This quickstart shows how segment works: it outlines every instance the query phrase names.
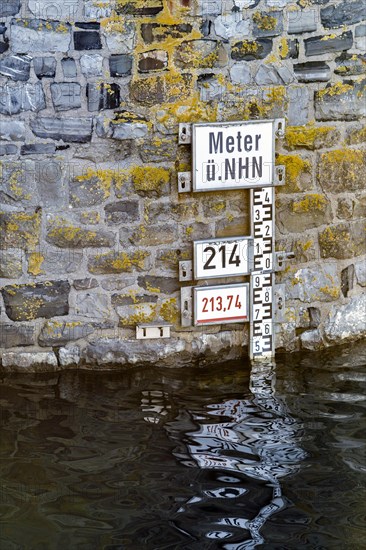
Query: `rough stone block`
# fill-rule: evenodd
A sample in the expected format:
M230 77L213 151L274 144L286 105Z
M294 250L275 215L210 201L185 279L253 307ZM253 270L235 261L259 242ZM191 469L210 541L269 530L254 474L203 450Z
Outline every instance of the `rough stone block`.
M72 82L66 82L62 83L52 83L50 87L53 104L56 111L64 111L81 107L81 88L80 84Z
M346 54L342 54L340 57L336 58L336 67L334 72L342 76L357 75L361 75L365 73L366 61L366 55L359 56L355 55Z
M147 124L143 123L135 122L119 122L117 123L112 123L111 128L112 132L111 137L117 140L132 140L141 138L147 135L148 131Z
M37 144L26 144L21 146L21 155L52 155L56 152L56 148L55 144L51 143L39 143Z
M169 194L170 184L170 170L161 167L149 166L144 167L136 166L132 171L132 181L135 192L142 196L157 197Z
M17 324L0 322L0 348L11 348L21 346L32 346L35 342L35 332L34 327Z
M181 43L179 49L176 49L174 55L175 65L184 69L191 68L210 68L224 66L227 62L227 56L226 51L220 42L213 40L203 39L205 40L198 39L200 40L190 40Z
M329 258L344 259L351 258L354 253L352 239L349 224L343 223L335 225L331 225L319 233L319 245L322 258Z
M305 52L307 56L317 56L328 53L340 51L344 51L352 48L353 44L353 38L352 31L347 31L338 36L328 35L330 36L323 36L311 37L304 40Z
M142 251L136 251L131 253L110 251L110 252L99 254L93 257L89 257L88 266L89 272L95 274L114 274L146 270L146 261L150 255L149 253ZM129 284L133 284L130 281Z
M21 5L21 0L2 0L0 4L0 17L2 18L16 15L20 11Z
M111 77L117 77L130 75L132 71L132 67L133 59L130 54L115 54L110 56L109 61L109 65L110 73Z
M74 21L76 17L78 9L78 0L68 0L65 2L58 2L47 0L28 0L28 7L31 13L37 18L43 20L61 20Z
M271 85L275 85L284 84L276 68L270 65L260 65L254 79L258 86Z
M23 162L16 161L2 162L2 170L0 174L0 183L1 181L0 194L1 202L5 204L21 206L25 206L38 205L38 198L36 193L35 176L35 166L34 162L28 160Z
M282 232L289 232L300 233L330 222L332 218L332 212L330 203L326 196L322 194L309 193L295 199L291 198L281 199L281 203L277 211L277 220Z
M364 189L366 178L366 151L358 149L350 149L346 148L329 151L321 154L318 165L318 181L324 191L336 193L356 191Z
M0 251L0 278L8 278L12 279L21 277L23 272L22 265L23 252L20 250L10 250L6 251Z
M291 34L299 33L310 32L316 31L317 27L318 14L316 9L307 9L305 10L296 10L288 12L288 33Z
M355 262L355 273L358 284L363 287L366 287L366 259L362 259L362 260Z
M44 273L48 275L57 275L60 273L72 273L79 270L83 259L83 255L82 251L73 249L67 250L51 250L47 249L44 253L44 259L41 265L41 268Z
M10 120L6 120L2 119L4 120L0 120L0 139L8 141L25 141L25 123L21 121Z
M145 139L139 147L139 153L143 162L146 163L157 162L172 162L176 161L178 149L176 141L169 138L160 136L156 134L152 139Z
M366 80L358 82L356 81L351 81L343 83L337 83L333 85L328 85L325 89L315 93L315 115L317 120L357 120L366 115L366 90L365 88Z
M30 111L37 112L46 108L45 98L41 82L37 82L35 83L27 83L23 84L17 83L7 83L0 87L0 114L11 115L17 114L23 111Z
M80 57L80 65L82 74L87 78L98 76L102 76L103 72L103 57L98 54L85 54ZM110 75L113 76L115 75Z
M74 42L74 46L75 50L97 50L102 49L102 45L100 35L98 31L90 30L92 31L74 31L73 36Z
M56 73L56 59L53 57L37 57L33 59L33 65L36 76L40 79L45 77L50 78L54 78Z
M169 38L177 39L182 38L191 33L193 28L191 24L176 24L166 25L155 23L141 23L141 32L143 40L146 44L150 44L154 42L161 42Z
M17 145L9 144L0 144L0 156L13 155L17 153L18 149L16 146Z
M324 326L324 332L326 340L330 343L336 344L355 341L355 340L366 337L366 294L361 294L350 299L348 303L335 306L334 305Z
M68 297L69 299L70 284L66 281L45 281L47 282L18 285L10 285L3 287L1 292L3 297L6 313L9 318L14 321L26 321L38 318L43 317L48 319L57 316L67 315L69 310Z
M138 16L153 16L159 14L163 9L163 0L146 0L142 3L138 0L128 0L130 1L117 4L116 9L117 14L126 14Z
M94 278L86 277L88 278L80 279L75 279L73 282L73 287L77 290L87 290L98 287L99 285L98 281Z
M125 200L108 204L105 208L106 221L108 225L124 223L129 223L133 221L138 221L140 216L139 211L139 205L138 201L134 200Z
M294 72L296 77L299 82L315 82L319 81L321 82L328 81L331 76L331 71L329 65L324 62L320 61L318 62L310 62L295 64L294 67Z
M180 286L177 278L158 276L147 275L143 275L138 277L138 285L146 290L157 289L155 292L161 292L170 295L179 290Z
M353 214L354 206L354 201L349 197L344 197L337 200L337 209L336 213L338 218L343 219L351 219Z
M104 34L108 49L110 53L115 54L131 54L133 51L136 39L136 30L135 25L130 23L124 22L123 29L122 33L120 29L112 30L108 30L108 26L106 29Z
M76 295L75 306L75 312L77 316L100 320L108 321L109 326L113 326L113 322L110 323L113 319L112 309L109 302L109 296L99 291L92 291L85 293L79 293Z
M355 30L355 47L361 51L363 53L366 49L366 24L362 24L362 25L357 26Z
M308 268L294 269L287 273L285 282L286 286L286 298L293 299L306 303L313 303L317 301L324 302L336 301L340 295L340 280L337 270L337 266L333 263L327 263L323 263L315 267Z
M149 106L178 101L189 96L191 88L192 75L188 74L178 74L174 75L168 75L150 76L146 78L132 80L130 87L130 96L133 101Z
M64 345L69 342L84 338L94 332L96 328L94 324L82 322L80 320L72 321L59 321L51 320L45 322L40 333L38 341L41 346L47 347Z
M122 186L124 173L122 170L104 169L96 169L88 168L85 173L71 180L70 184L70 200L72 205L76 207L90 207L102 203L110 197L113 183L118 187Z
M138 62L138 71L142 73L146 73L150 72L163 70L167 69L168 65L168 53L164 50L149 50L151 51L139 53Z
M250 19L242 19L242 14L239 12L234 12L229 14L223 15L219 15L214 21L214 27L216 35L225 40L229 40L234 37L239 38L249 37L250 31Z
M47 21L40 19L29 19L17 20L13 19L11 23L11 48L13 52L26 54L29 52L66 52L69 50L71 41L71 27L69 23L63 23L56 21Z
M312 150L315 150L321 148L329 148L339 142L340 135L334 126L315 126L313 123L306 126L287 126L285 136L285 140L286 148L291 150L301 148Z
M63 367L75 367L79 364L81 356L81 352L79 347L70 345L66 347L61 347L58 352L59 364Z
M242 60L248 61L258 59L264 59L272 50L272 40L268 38L260 38L259 40L253 41L246 40L235 43L232 48L231 55L232 59L239 61Z
M171 244L175 242L177 238L177 228L176 224L168 224L163 226L151 225L148 226L142 225L134 230L127 228L121 228L120 233L120 240L121 244L125 244L127 238L130 243L136 246L157 246L167 244Z
M33 249L39 245L40 234L41 214L40 210L21 212L23 211L10 212L0 212L0 249L16 248L27 249Z
M63 140L63 141L68 142L85 143L91 141L92 129L92 118L75 118L63 119L52 117L36 117L30 124L33 133L39 137L47 139Z
M110 247L114 245L115 239L114 233L102 229L98 230L89 230L81 228L65 218L57 217L57 216L48 220L48 223L46 241L60 248L67 248L104 247Z
M324 346L323 340L319 329L309 330L304 332L300 335L301 345L302 349L310 350L314 351L319 350Z
M253 35L256 37L266 37L277 36L282 33L283 29L283 19L282 12L278 11L264 12L256 11L253 15Z
M348 0L344 2L341 2L337 5L328 6L320 10L321 22L325 28L338 28L344 25L352 25L365 19L365 6L363 0L351 1Z
M0 59L0 74L4 76L10 77L13 81L28 81L30 74L30 66L32 58L27 55L12 55Z
M241 64L237 63L232 66L230 70L230 74L231 80L234 84L250 84L251 82L251 74L250 69L247 64Z
M65 78L76 78L77 76L77 69L75 60L72 58L67 57L61 60L61 65L64 77Z
M96 84L92 83L88 83L86 92L88 101L88 111L92 112L97 111L108 109L117 109L120 105L120 88L118 84L112 83L113 84L100 83Z
M21 372L28 371L32 373L37 372L47 372L60 370L59 369L57 358L54 352L21 352L17 351L15 352L9 351L2 354L2 367L6 369L7 368L13 372Z

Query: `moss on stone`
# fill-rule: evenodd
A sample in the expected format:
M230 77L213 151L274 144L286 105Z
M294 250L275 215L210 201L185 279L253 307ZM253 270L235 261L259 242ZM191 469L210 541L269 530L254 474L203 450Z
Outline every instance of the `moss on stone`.
M179 322L180 314L179 310L177 306L177 298L170 298L162 303L160 310L160 315L164 320L173 324L177 324Z
M327 208L328 202L325 196L321 194L309 194L299 201L293 201L292 208L293 212L298 213L306 213L311 211L316 210L323 212Z
M157 191L161 189L161 187L169 183L170 179L170 171L166 169L161 167L146 166L142 167L140 166L136 166L132 168L132 180L134 187L137 192L142 191Z
M327 139L335 131L335 127L331 126L316 126L312 124L305 126L291 126L286 128L285 141L286 139L286 145L290 150L298 148L303 148L313 150L328 144Z
M301 175L306 172L310 172L311 165L308 160L304 160L301 156L297 155L285 155L279 154L276 159L276 164L280 165L284 165L286 170L286 183L287 187L286 191L301 191L300 182Z

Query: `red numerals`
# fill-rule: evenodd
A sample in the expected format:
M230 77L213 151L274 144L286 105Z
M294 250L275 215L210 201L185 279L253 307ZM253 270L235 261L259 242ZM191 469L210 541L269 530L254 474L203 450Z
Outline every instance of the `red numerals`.
M242 305L239 294L235 296L233 295L226 295L226 301L223 297L219 296L208 298L203 298L202 301L203 305L202 312L207 313L218 311L218 312L222 311L226 312L232 308L241 309Z

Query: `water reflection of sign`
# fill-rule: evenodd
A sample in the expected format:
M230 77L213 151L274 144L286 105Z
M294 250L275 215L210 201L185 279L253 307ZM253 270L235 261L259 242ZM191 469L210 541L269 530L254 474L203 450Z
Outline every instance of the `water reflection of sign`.
M260 187L273 184L274 148L274 130L273 121L245 122L203 124L194 124L192 137L193 149L193 187L195 191L205 191L223 189L234 189Z
M243 283L243 284L223 285L208 287L198 287L194 288L194 312L195 310L194 321L195 325L201 325L247 321L249 313L248 301L249 283Z
M250 237L235 237L224 239L210 239L194 242L194 276L195 280L220 277L246 275L250 273L249 250Z

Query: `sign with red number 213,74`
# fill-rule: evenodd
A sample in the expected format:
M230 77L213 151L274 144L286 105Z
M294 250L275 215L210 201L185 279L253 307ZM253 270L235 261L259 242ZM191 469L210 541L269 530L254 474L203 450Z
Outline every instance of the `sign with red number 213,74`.
M249 313L248 301L249 287L249 283L239 283L241 284L223 285L208 287L198 287L194 288L194 319L195 325L205 324L228 323L247 321Z

